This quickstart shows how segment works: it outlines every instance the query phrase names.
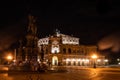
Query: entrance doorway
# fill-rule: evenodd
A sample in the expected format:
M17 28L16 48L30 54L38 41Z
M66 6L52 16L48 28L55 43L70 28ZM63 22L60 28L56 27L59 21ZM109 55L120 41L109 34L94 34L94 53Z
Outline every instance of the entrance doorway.
M52 59L52 65L57 66L58 64L58 57L57 56L53 56Z

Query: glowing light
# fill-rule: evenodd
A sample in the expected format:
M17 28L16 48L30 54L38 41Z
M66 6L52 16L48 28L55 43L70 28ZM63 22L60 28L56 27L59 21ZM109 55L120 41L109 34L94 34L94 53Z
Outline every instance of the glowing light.
M82 59L83 63L85 60L86 59Z
M75 61L75 59L72 59L72 61Z
M40 59L37 59L38 62L40 62Z
M108 59L103 60L106 62L108 62Z
M8 55L7 58L8 60L12 60L14 58L10 55Z
M77 59L77 61L82 61L79 59Z
M66 61L70 61L71 60L67 58Z
M16 62L16 60L13 60L13 62Z
M60 52L59 47L55 47L53 48L52 48L51 52L54 53L59 53Z
M57 56L53 56L52 59L52 65L57 65L58 63L58 57Z
M84 61L89 62L89 60L87 59Z
M97 62L101 62L100 58L99 60L98 58Z
M97 58L97 54L96 56L95 54L91 56L94 60L95 59Z
M63 36L62 39L62 43L65 44L79 44L79 39L77 38L67 36Z
M117 61L120 61L120 59L117 59Z

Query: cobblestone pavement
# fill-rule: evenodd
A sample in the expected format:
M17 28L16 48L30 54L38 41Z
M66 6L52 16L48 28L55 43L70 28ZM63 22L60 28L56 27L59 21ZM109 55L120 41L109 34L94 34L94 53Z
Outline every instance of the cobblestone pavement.
M8 74L9 73L0 73L0 80L114 80L112 79L116 80L120 80L120 75L119 77L120 73L120 68L95 68L97 69L91 68L84 68L74 67L72 68L66 68L67 70L67 72L47 72L43 73L29 72L23 72L17 73L19 72L13 72L12 74L12 72Z

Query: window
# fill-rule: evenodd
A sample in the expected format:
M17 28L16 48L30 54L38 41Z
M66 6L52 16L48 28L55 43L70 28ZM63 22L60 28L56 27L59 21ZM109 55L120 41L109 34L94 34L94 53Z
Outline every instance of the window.
M66 49L64 47L63 49L63 53L66 53Z
M52 46L51 53L59 53L60 51L59 46L59 42L55 40L55 41L52 42Z
M71 49L69 47L68 52L69 53L71 54Z

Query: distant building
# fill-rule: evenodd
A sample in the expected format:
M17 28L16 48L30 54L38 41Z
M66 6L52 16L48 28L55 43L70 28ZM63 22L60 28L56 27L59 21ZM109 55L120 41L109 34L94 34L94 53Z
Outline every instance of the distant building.
M97 46L94 45L90 46L81 45L79 42L79 38L63 34L60 33L60 31L56 30L55 34L54 34L51 36L45 38L39 39L38 44L39 49L41 52L41 46L42 46L44 50L43 49L44 53L44 60L52 65L56 66L59 65L74 66L89 66L93 64L94 63L93 59L91 59L92 54L97 53ZM96 64L100 65L104 65L104 56L99 55L99 56L95 62Z
M29 19L28 29L27 30L27 34L25 35L25 39L19 41L20 45L18 49L16 51L16 58L17 62L28 61L33 61L33 62L37 61L39 62L44 61L50 65L55 66L61 65L68 66L89 66L94 64L95 62L98 65L103 65L105 64L104 59L106 57L99 55L96 60L95 58L94 61L91 57L91 56L93 53L97 53L97 46L93 45L88 45L88 46L80 44L80 42L79 38L73 36L62 34L61 34L59 30L56 30L54 34L48 37L43 38L39 39L38 40L37 33L37 28L35 24L35 18L33 16L29 15L28 19Z

